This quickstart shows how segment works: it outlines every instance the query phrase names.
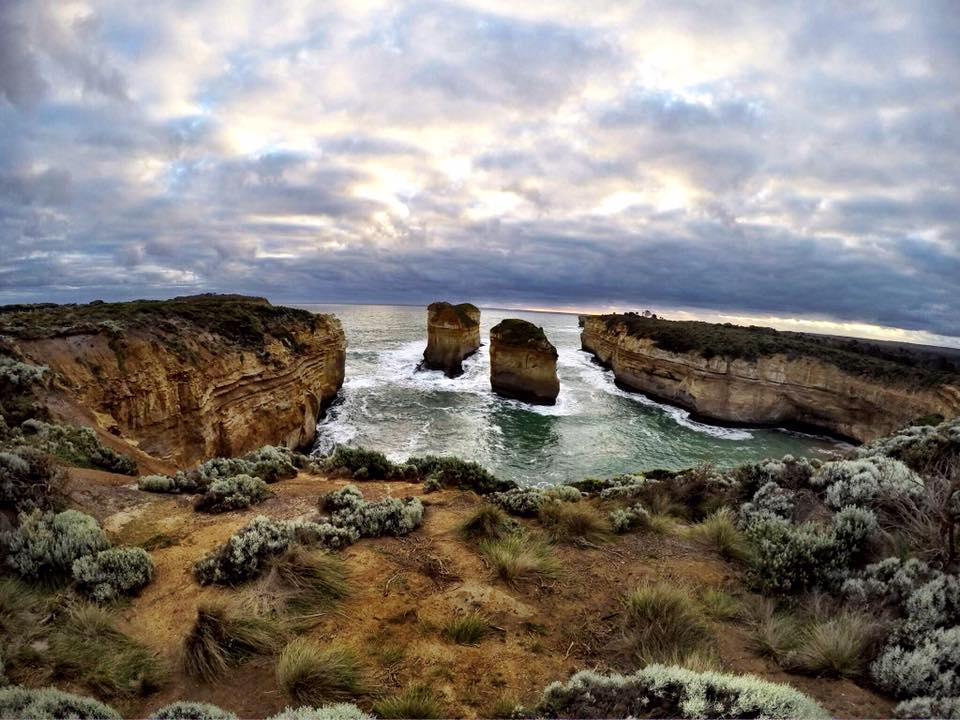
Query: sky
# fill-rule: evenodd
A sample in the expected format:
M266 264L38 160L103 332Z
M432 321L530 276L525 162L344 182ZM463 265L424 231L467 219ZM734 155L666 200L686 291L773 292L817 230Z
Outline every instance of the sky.
M79 301L222 292L261 294L276 302L427 302L441 298L498 306L584 310L650 308L668 314L950 344L960 335L960 6L956 0L862 2L478 1L444 2L189 0L0 0L0 302Z

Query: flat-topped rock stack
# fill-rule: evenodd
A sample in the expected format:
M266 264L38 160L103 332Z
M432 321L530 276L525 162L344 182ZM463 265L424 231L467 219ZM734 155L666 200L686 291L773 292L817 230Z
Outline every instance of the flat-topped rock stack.
M491 386L498 395L535 404L554 405L559 392L559 380L557 374L557 351L547 338L542 328L522 319L504 319L490 331Z
M436 302L429 305L427 323L428 341L422 366L428 369L441 370L449 377L453 378L462 374L462 360L476 352L480 345L480 310L469 302L456 305L446 302Z

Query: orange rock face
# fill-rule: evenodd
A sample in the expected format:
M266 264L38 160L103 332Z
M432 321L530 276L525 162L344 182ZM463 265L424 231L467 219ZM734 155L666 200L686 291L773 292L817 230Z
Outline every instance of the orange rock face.
M302 448L314 440L319 413L334 397L343 383L346 341L340 322L333 316L295 312L265 325L255 344L239 342L228 330L216 330L177 316L154 324L138 322L126 327L123 321L82 326L62 336L18 338L18 349L32 361L55 371L60 389L50 409L63 416L83 414L89 422L111 431L149 454L184 467L209 457L237 455L268 443Z
M492 389L499 395L535 404L554 405L559 392L559 380L557 374L557 350L547 339L542 329L526 321L517 319L506 319L493 328L490 335L491 383Z
M599 361L613 370L618 384L688 409L706 418L737 423L777 426L798 426L822 429L839 436L865 442L887 435L919 416L937 412L947 418L960 415L960 388L948 385L926 388L900 387L852 375L829 363L810 357L791 358L781 354L761 357L754 361L716 356L707 359L696 353L674 353L661 350L650 339L631 336L622 325L609 328L602 316L585 316L581 318L583 349L593 353Z
M480 346L480 310L474 305L467 303L455 305L445 302L436 302L428 306L427 328L428 342L424 354L423 366L430 369L441 370L449 377L456 377L463 373L461 361L475 352Z

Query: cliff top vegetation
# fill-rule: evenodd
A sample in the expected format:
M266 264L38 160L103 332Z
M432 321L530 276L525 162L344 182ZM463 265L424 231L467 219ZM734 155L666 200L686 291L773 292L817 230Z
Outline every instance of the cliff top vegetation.
M180 333L189 326L196 330L217 334L244 347L257 348L264 346L267 335L293 341L290 332L291 322L315 329L326 319L305 310L273 305L264 298L235 295L202 294L163 300L138 300L114 303L96 301L86 304L48 304L0 306L0 334L25 339L41 339L88 334L118 335L133 329L149 328L164 333Z
M551 352L556 356L556 350L547 338L542 328L522 319L508 319L503 320L491 330L491 338L495 337L504 344L519 346L536 346L536 349L546 352Z
M428 307L428 311L435 316L442 314L451 316L455 314L458 321L463 325L469 327L475 326L479 324L473 315L478 315L480 311L476 306L470 303L462 303L455 305L445 301L431 303Z
M677 353L696 353L707 359L719 357L752 361L780 353L790 358L807 357L830 363L851 374L903 385L930 386L960 382L960 354L955 355L920 346L912 348L899 344L873 342L869 340L816 335L776 330L768 327L710 323L699 321L676 321L628 313L600 315L609 331L622 325L630 336L651 339L660 350Z

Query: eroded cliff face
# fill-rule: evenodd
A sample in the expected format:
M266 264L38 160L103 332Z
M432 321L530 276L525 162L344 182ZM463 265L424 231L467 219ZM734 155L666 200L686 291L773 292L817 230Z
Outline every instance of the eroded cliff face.
M547 339L542 329L526 321L517 319L506 319L491 329L490 340L491 380L492 389L499 395L535 404L554 405L559 392L559 381L557 373L557 362L558 354L555 348Z
M441 370L449 377L456 377L463 373L461 361L475 352L480 346L480 310L474 305L467 303L455 305L445 302L436 302L428 306L427 330L428 334L428 343L424 353L423 366L430 369Z
M82 416L153 456L185 467L208 457L236 455L269 443L301 448L314 440L319 413L333 398L343 383L346 340L339 320L330 315L315 316L299 311L264 322L255 314L269 305L261 305L236 332L248 334L241 342L227 323L193 321L188 317L166 317L154 323L117 320L82 323L59 333L30 333L16 340L21 353L35 363L47 366L56 374L58 391L50 399L50 411L73 421Z
M790 358L784 355L762 357L755 361L726 359L718 356L707 359L695 353L675 353L662 351L649 339L629 335L623 326L609 327L601 316L581 316L581 346L614 372L618 384L690 410L703 417L726 422L821 429L838 436L865 442L887 435L917 417L932 413L953 417L960 414L960 388L947 385L920 389L896 386L855 376L823 361L806 357Z

